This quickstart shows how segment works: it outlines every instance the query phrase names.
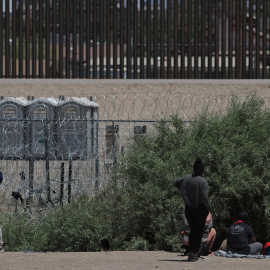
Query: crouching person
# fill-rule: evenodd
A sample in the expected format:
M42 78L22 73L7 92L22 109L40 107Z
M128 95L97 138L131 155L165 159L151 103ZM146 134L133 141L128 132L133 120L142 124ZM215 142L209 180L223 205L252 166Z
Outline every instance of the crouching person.
M227 241L227 245L226 252L230 251L233 253L241 254L246 255L250 255L248 254L255 255L260 254L263 248L262 244L258 242L256 242L256 238L253 230L252 227L246 224L248 218L248 214L244 212L240 212L238 216L238 220L230 227L228 236Z
M212 252L211 250L215 240L216 236L216 231L213 227L212 229L213 223L211 213L209 213L206 219L204 230L201 242L200 251L199 250L200 255L205 256L206 256ZM185 218L185 224L186 228L185 229L182 233L184 237L184 242L186 246L187 252L186 250L187 254L189 252L188 248L189 242L189 226L187 221Z

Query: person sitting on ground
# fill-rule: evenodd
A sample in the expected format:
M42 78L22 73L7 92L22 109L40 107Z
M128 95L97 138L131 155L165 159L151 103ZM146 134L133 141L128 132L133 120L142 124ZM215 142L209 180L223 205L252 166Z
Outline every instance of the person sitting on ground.
M268 242L264 245L262 254L266 256L270 256L270 242Z
M238 221L237 221L230 227L228 236L227 240L227 244L226 251L229 252L246 255L250 255L248 254L255 255L260 254L263 248L263 246L260 242L256 242L256 238L253 230L252 227L246 224L248 218L248 214L245 212L240 212L238 215Z
M209 213L206 219L203 236L202 238L200 251L200 255L206 256L209 254L211 254L211 249L214 243L216 236L216 231L213 227L212 229L213 223L212 216L210 212ZM182 231L182 233L184 237L184 242L186 246L186 252L188 252L189 238L189 226L187 221L185 218L185 223L186 227L184 231Z
M101 246L101 250L102 252L106 252L110 251L110 245L109 240L105 238L106 239L102 239L101 241L101 245L100 248Z

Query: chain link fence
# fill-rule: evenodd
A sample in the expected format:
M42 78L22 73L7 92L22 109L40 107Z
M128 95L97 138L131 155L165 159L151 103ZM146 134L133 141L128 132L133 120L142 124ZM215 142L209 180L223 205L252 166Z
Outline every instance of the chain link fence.
M0 187L0 201L2 209L13 211L28 207L30 211L42 211L48 202L64 204L69 202L78 195L87 194L90 198L110 180L110 173L119 156L124 154L128 147L128 142L153 131L155 121L162 119L169 120L169 116L173 114L188 122L197 114L205 110L212 113L226 113L232 96L191 95L178 93L174 94L162 94L158 93L144 94L130 93L126 94L99 94L88 97L81 97L77 99L77 106L83 99L86 103L77 110L85 112L74 117L76 98L67 97L53 98L56 102L53 107L48 106L48 99L25 100L22 105L22 98L3 98L0 102L0 170L4 176ZM90 102L90 111L85 108L88 101ZM265 106L267 109L269 100L265 98ZM38 114L31 116L31 109ZM65 111L61 116L62 108L65 104ZM47 116L54 112L50 120ZM244 101L246 97L239 97ZM42 115L45 110L47 114ZM23 111L20 116L20 109Z

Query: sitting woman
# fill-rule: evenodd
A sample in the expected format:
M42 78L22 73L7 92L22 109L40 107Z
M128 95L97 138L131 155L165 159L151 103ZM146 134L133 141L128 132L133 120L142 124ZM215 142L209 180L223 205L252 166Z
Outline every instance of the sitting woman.
M238 221L237 221L230 227L228 236L227 241L227 245L226 249L227 253L229 251L233 253L248 255L250 254L253 255L260 254L263 248L263 247L262 243L256 242L256 238L254 233L252 227L246 224L247 218L248 218L248 214L244 212L240 212L238 215Z
M201 242L200 255L207 256L205 255L211 254L211 249L214 243L216 236L216 231L213 227L212 229L213 223L211 213L209 213L206 219L204 230L204 231ZM187 221L185 218L185 225L186 227L184 231L182 231L182 235L184 236L184 242L186 246L186 247L188 251L189 239L189 226Z

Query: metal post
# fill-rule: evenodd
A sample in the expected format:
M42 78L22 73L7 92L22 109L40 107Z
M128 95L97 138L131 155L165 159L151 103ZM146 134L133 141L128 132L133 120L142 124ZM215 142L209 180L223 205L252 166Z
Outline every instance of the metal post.
M9 77L11 78L12 76L12 53L10 53L10 65ZM12 39L9 39L9 42L10 52L12 51Z
M18 203L16 199L15 200L15 213L17 213L18 209Z
M28 122L29 140L28 160L29 162L29 201L31 204L33 197L33 184L34 166L34 158L32 152L33 134L33 128L32 124L34 124L30 121Z
M112 150L113 154L112 152L113 160L113 168L116 164L116 150L115 141L116 127L114 121L112 122L113 132L113 146Z
M61 176L60 191L60 206L63 207L63 203L64 191L64 162L62 162L61 165Z
M72 174L72 157L70 157L69 160L69 169L68 184L68 203L72 202L71 201L71 190Z
M256 41L256 37L255 39L253 35L252 38L253 36L253 59L254 57L253 62L254 74L254 78L255 80L257 76L256 72L257 74L256 67L256 60L257 62L256 57L256 50L257 52L256 48L256 44L257 46Z
M50 185L50 179L49 156L49 149L48 140L49 136L47 119L44 120L44 124L45 142L45 162L46 180L46 188L47 198L47 202L51 202Z
M94 149L96 158L95 159L95 188L96 192L98 190L99 180L99 161L98 144L98 125L97 112L94 112L94 121L95 125L94 132L95 130L94 141L95 142Z

